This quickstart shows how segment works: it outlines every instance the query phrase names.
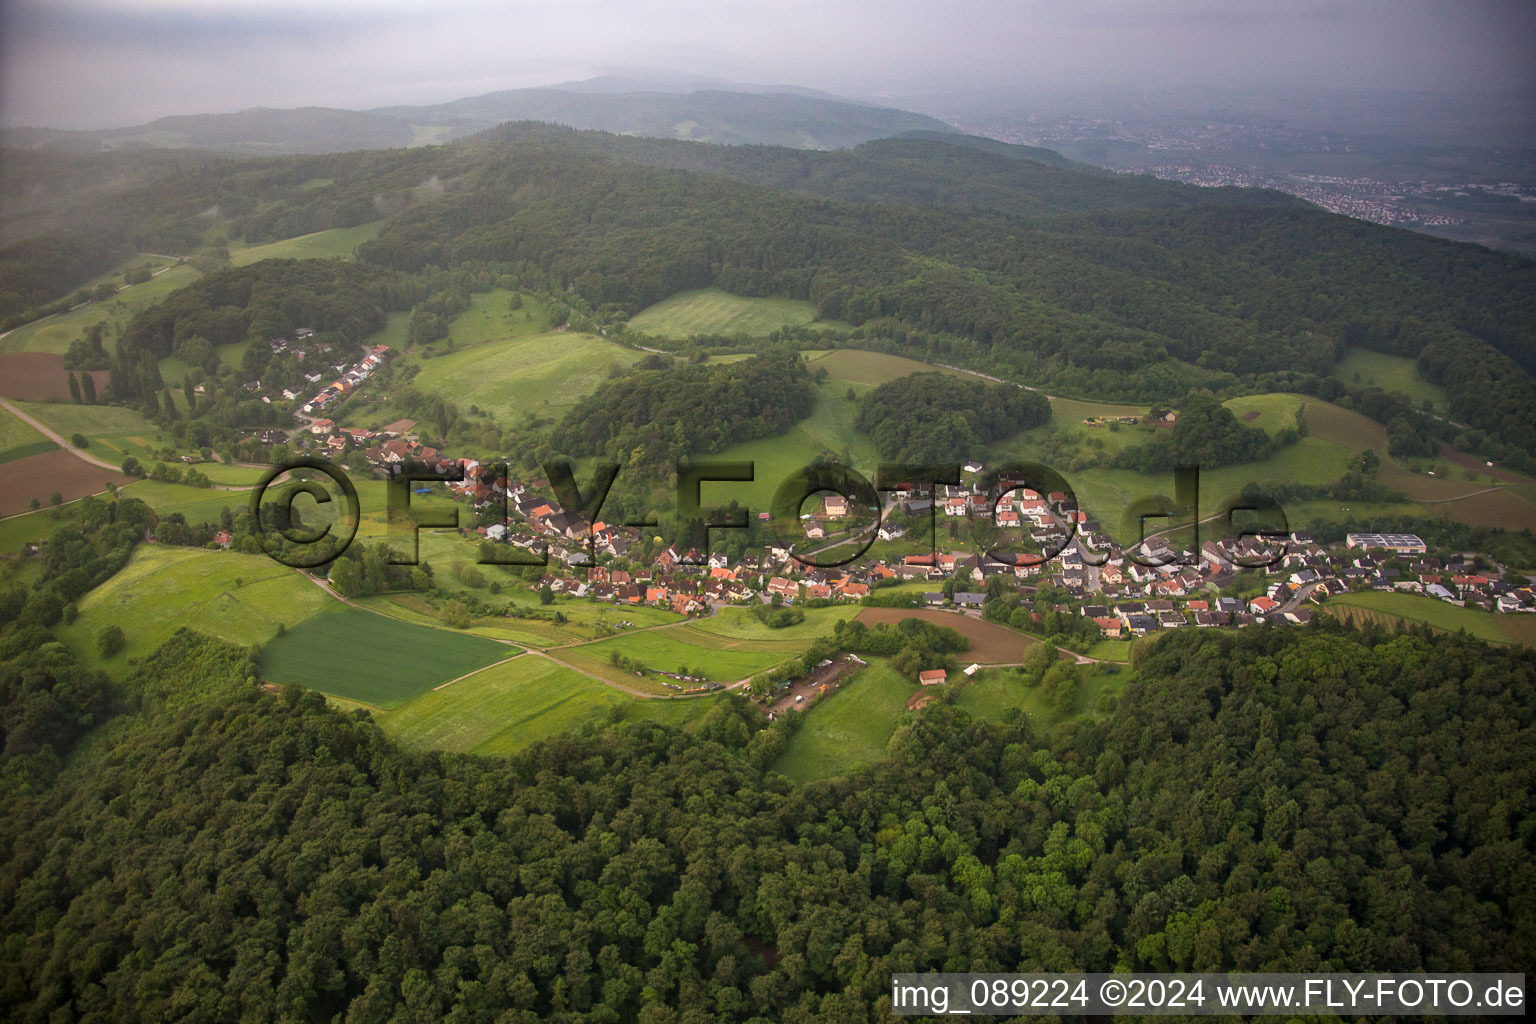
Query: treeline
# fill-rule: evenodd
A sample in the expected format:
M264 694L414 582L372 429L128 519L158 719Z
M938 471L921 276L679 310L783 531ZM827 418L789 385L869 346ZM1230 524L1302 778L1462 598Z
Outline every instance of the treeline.
M14 318L53 302L111 267L114 261L111 251L72 231L56 231L10 244L0 249L0 322L12 327Z
M1232 412L1207 391L1188 394L1179 404L1172 427L1150 441L1126 448L1114 459L1117 466L1144 472L1166 471L1181 465L1196 465L1206 468L1261 460L1280 448L1296 442L1300 434L1296 426L1286 426L1272 438L1265 430L1240 423Z
M625 465L650 468L669 467L680 457L716 453L734 443L781 434L813 411L817 397L809 373L797 352L778 350L736 362L713 365L693 365L670 369L670 360L656 355L641 361L627 375L606 382L575 406L556 428L550 440L557 450L574 455L603 455Z
M1536 655L1453 636L1359 634L1334 626L1305 630L1179 631L1146 651L1118 706L1098 722L1064 723L1043 739L1022 715L981 723L944 700L903 721L883 762L846 778L798 788L771 769L800 716L770 726L748 701L722 698L686 733L647 722L554 738L505 759L408 752L388 742L362 711L346 715L300 689L261 694L237 650L183 633L146 666L150 691L112 736L49 787L0 789L1 1004L14 1017L379 1019L873 1021L887 1016L890 973L962 966L979 971L1528 971L1536 905L1530 810L1516 799L1536 782ZM1071 669L1041 666L1040 685L1071 690ZM24 702L66 684L63 673L37 677Z
M1009 384L993 384L940 373L917 373L884 383L862 397L855 427L870 437L883 457L909 463L938 464L976 456L990 443L1047 422L1052 412L1045 395Z

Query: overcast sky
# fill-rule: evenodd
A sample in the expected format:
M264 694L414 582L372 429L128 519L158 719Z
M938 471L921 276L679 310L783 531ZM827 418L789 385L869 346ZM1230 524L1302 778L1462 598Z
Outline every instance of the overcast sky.
M792 83L864 98L897 97L909 102L925 93L963 94L967 90L1296 85L1372 89L1514 89L1536 93L1536 2L1529 0L838 0L311 0L0 0L0 124L84 128L134 124L169 114L312 105L364 108L399 103L436 102L505 88L555 83L624 68L659 68L761 83Z

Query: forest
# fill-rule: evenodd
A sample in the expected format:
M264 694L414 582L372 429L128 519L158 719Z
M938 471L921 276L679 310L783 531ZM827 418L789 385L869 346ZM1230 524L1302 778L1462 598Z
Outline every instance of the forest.
M1050 404L1042 394L1009 384L993 384L936 373L917 373L883 383L862 397L855 426L873 440L883 457L910 464L936 465L976 457L992 442L1045 423L1051 416Z
M389 743L363 712L341 713L305 690L258 691L244 651L183 630L121 688L90 682L38 628L12 629L0 647L5 746L0 762L1 1006L15 1019L105 1020L275 1018L314 1020L871 1021L881 1018L893 970L1529 970L1532 960L1536 824L1524 795L1532 790L1536 654L1456 637L1367 633L1319 627L1173 633L1144 653L1112 713L1036 735L1024 715L982 723L944 700L910 717L891 740L888 759L849 777L798 787L769 769L800 715L771 724L746 700L723 700L687 733L651 723L588 727L505 759L407 752Z
M631 372L605 383L568 413L555 430L552 441L556 448L574 455L605 455L618 463L645 469L672 468L678 458L719 452L733 443L781 434L812 411L816 399L810 376L797 352L780 349L737 362L670 369L670 360L655 355L637 363Z

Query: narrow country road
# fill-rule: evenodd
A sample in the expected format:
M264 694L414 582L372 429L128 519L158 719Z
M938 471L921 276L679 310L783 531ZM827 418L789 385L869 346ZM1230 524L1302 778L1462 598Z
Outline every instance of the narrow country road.
M47 438L86 463L115 472L121 472L120 468L85 452L77 448L46 425L19 409L8 399L0 398L0 406L25 423L40 432Z

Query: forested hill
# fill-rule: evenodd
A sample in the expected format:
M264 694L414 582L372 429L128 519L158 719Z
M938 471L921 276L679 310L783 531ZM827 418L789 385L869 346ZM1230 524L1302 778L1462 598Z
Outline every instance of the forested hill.
M917 714L893 736L887 761L851 778L799 788L768 769L801 716L787 714L771 727L749 703L726 697L688 735L649 723L555 739L507 759L404 753L360 713L342 714L311 692L260 693L239 650L182 632L143 666L141 710L128 705L52 779L91 714L48 695L93 689L43 630L14 634L0 651L5 742L0 800L0 1011L12 1019L578 1020L871 1021L884 1019L892 971L1531 971L1536 944L1536 876L1530 794L1536 768L1536 655L1453 637L1362 635L1334 629L1178 632L1159 641L1107 719L1035 737L1025 716L989 725L941 702ZM46 729L50 715L72 715L68 728Z
M197 168L86 206L72 228L101 246L196 246L212 225L253 242L384 219L379 236L359 249L361 259L408 274L473 267L490 274L528 267L578 296L614 331L628 315L681 290L705 287L810 300L822 316L859 329L849 342L974 369L1076 396L1176 402L1191 389L1315 392L1348 345L1418 358L1427 378L1447 387L1451 418L1472 428L1455 445L1516 466L1530 465L1535 446L1536 262L1337 216L1262 191L1211 192L1174 183L1091 174L936 137L883 140L847 154L678 144L520 125L469 143L429 149L223 163Z

